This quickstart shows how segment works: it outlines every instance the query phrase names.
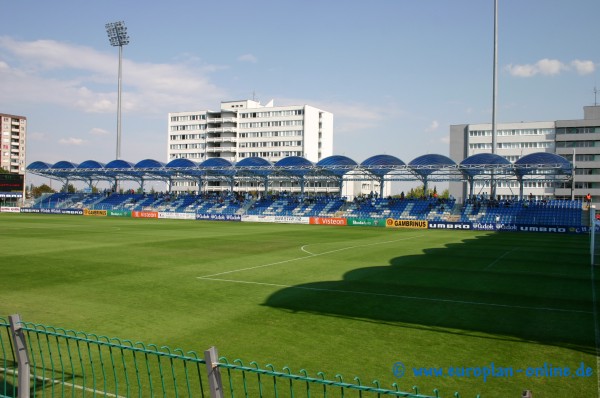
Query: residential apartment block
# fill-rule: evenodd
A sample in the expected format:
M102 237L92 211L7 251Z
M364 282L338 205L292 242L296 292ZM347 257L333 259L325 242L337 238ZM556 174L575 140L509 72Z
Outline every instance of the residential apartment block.
M7 114L0 114L0 137L1 142L0 151L0 167L12 173L25 175L26 163L26 145L27 123L27 117Z
M332 155L333 137L333 115L329 112L307 105L293 106L274 106L273 101L264 105L252 100L222 102L219 111L206 110L168 113L168 161L180 158L184 158L200 163L208 159L218 157L234 163L249 157L260 157L274 163L283 158L291 156L300 156L315 162ZM173 184L174 190L191 189L188 181L178 181Z
M574 162L575 172L573 183L556 183L549 181L524 181L524 191L527 196L531 195L538 199L549 198L576 198L583 199L587 193L591 193L594 201L600 200L600 106L585 106L584 111L584 119L536 122L498 123L496 127L496 154L504 157L513 163L525 155L537 152L548 152L560 155ZM462 124L450 126L450 158L458 163L470 156L481 153L492 153L492 124ZM498 181L496 188L496 195L501 198L513 198L519 195L519 187L516 180ZM450 194L461 200L467 197L467 184L463 182L451 182L449 186ZM490 180L476 182L474 194L490 194Z

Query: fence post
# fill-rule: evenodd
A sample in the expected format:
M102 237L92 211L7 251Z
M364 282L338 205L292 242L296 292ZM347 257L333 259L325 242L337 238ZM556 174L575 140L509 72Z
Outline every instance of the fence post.
M26 341L22 328L20 317L18 314L8 316L9 320L13 344L14 353L18 364L18 398L30 398L30 364Z
M220 371L218 367L218 355L217 348L214 346L204 352L204 357L206 365L211 398L223 398L223 392L222 387L221 376Z

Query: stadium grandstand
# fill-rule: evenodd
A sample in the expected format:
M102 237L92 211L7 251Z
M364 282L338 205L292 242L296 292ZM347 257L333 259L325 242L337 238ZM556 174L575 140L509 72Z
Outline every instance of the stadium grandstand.
M292 156L273 163L258 157L246 158L235 164L220 158L212 158L198 164L186 159L176 159L166 164L152 159L145 159L135 164L120 159L104 164L92 159L78 164L66 161L50 164L38 161L28 165L27 172L61 181L65 187L71 182L80 181L90 185L86 193L71 193L61 192L43 196L29 205L30 209L94 210L135 212L146 211L183 214L196 219L234 219L242 217L313 217L381 220L422 220L431 222L476 224L486 229L495 229L498 224L512 225L519 224L578 228L587 224L586 205L582 200L533 199L524 196L523 181L571 181L573 172L571 163L563 157L549 153L533 153L513 163L495 154L478 154L467 158L458 164L444 155L427 154L406 163L392 155L376 155L360 163L344 156L329 156L315 164L304 158ZM508 198L496 198L472 191L476 181L493 179L517 181L520 187L518 194ZM469 188L468 199L460 203L451 197L442 198L428 188L430 182L464 181ZM384 196L384 187L392 181L420 181L428 195L416 198L402 195ZM200 190L192 192L144 192L144 183L150 180L163 181L168 188L174 180L195 180ZM343 195L343 184L354 180L377 180L380 191L350 197ZM125 179L139 184L140 190L92 192L92 187L100 181L106 181L113 187ZM328 190L309 189L316 186L325 186ZM288 183L283 190L282 180ZM255 187L244 190L244 186Z

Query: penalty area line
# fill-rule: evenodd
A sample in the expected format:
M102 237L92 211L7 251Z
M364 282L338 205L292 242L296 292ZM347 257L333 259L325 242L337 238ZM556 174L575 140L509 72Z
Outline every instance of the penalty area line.
M378 245L393 243L401 241L413 239L418 238L425 235L417 235L410 237L394 240L360 245L345 247L338 249L332 250L317 254L309 252L305 249L308 245L305 245L300 248L302 251L308 254L308 256L303 256L272 263L238 269L202 276L197 278L210 278L216 276L262 268L291 262L298 261L333 253L347 250Z
M302 286L297 286L282 284L259 282L215 278L208 276L203 277L197 277L197 279L212 281L256 285L274 287L297 289L315 291L338 293L369 296L384 297L400 299L435 302L461 304L483 306L542 311L576 313L592 314L592 311L575 310L546 307L523 306L503 304L458 300L423 297L371 292L355 291L351 290L335 289L318 288Z

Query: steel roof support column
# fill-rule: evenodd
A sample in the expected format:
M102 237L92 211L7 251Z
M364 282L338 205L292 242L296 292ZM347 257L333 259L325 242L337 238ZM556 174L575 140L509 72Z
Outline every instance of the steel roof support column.
M472 198L474 194L474 177L467 177L467 179L469 186L469 198Z
M523 199L524 188L523 183L523 177L521 176L517 176L517 180L519 183L519 200L522 201Z

